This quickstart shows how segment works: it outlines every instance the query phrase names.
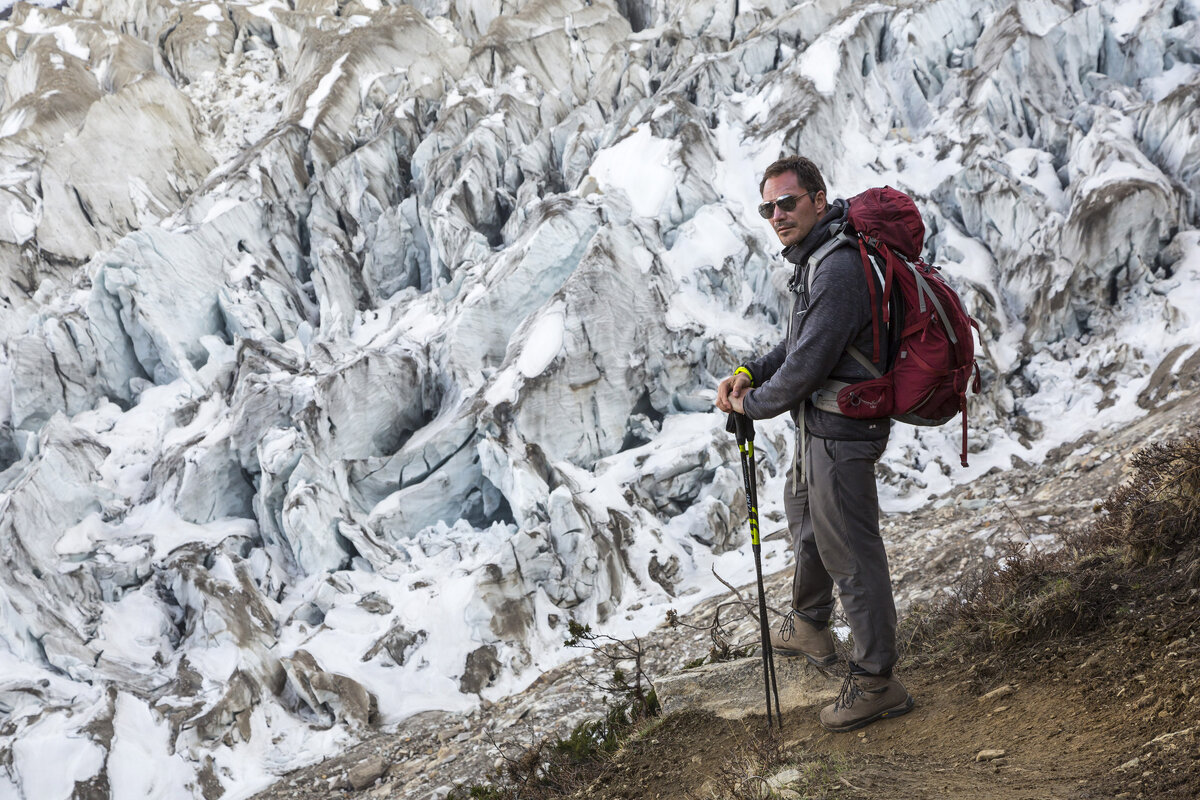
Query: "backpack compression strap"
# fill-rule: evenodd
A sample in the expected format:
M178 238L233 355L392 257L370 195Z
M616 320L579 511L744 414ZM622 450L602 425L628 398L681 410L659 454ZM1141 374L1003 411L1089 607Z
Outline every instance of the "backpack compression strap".
M894 257L882 242L859 235L858 245L869 291L873 324L873 360L879 361L881 352L881 329L889 323L889 302L892 286ZM881 270L869 252L868 244L882 254L885 266L883 282L882 326L879 315L879 303L871 273L873 267L877 273Z

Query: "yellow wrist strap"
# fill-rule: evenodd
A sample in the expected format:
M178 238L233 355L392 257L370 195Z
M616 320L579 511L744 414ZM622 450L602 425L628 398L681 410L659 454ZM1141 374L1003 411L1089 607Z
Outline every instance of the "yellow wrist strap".
M744 366L739 366L734 372L735 375L739 374L745 374L750 380L751 386L754 387L754 377L750 371Z

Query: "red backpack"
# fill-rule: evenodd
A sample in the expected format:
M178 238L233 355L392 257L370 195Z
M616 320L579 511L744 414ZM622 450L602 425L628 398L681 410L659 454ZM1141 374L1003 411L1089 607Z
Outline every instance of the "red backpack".
M920 258L925 227L913 199L892 187L872 188L849 200L848 227L843 231L842 244L856 239L872 298L873 316L873 351L871 359L852 346L846 351L877 377L856 384L828 381L824 391L836 393L837 411L849 417L861 419L891 417L906 423L928 426L940 425L962 413L962 465L967 467L967 388L978 394L981 384L973 346L972 327L978 329L978 323L968 315L957 293L944 281L939 269ZM886 354L888 369L881 374L875 364L881 363L881 354ZM882 284L883 302L878 302L878 284Z

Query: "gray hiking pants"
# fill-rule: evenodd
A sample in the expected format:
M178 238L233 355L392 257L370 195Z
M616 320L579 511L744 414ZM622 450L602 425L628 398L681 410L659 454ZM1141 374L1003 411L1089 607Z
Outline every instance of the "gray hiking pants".
M883 453L888 441L842 441L823 439L810 435L806 437L806 483L797 480L795 460L785 488L785 507L796 561L793 585L792 608L814 622L829 622L833 611L835 583L854 641L852 661L869 674L887 675L897 661L895 608L886 553L879 528L879 505L874 466Z

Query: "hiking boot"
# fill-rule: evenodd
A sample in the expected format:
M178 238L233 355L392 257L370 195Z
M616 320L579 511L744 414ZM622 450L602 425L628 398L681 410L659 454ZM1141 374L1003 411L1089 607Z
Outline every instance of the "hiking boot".
M851 673L847 677L836 701L820 711L820 723L827 729L834 732L843 732L855 730L878 720L905 714L913 708L914 700L903 685L898 680L888 677Z
M787 615L779 629L770 631L770 641L773 652L783 656L803 656L811 663L820 667L828 667L838 661L833 638L829 628L818 629L815 625L793 611Z

